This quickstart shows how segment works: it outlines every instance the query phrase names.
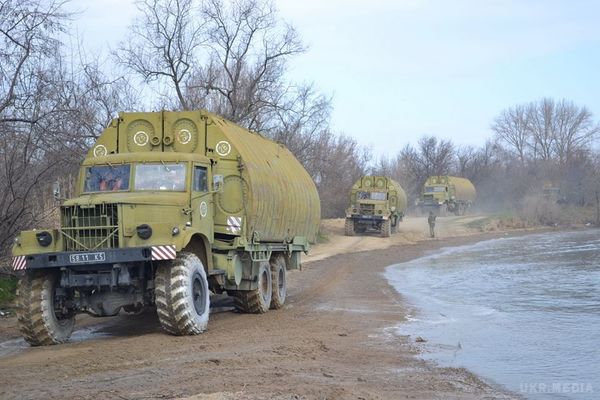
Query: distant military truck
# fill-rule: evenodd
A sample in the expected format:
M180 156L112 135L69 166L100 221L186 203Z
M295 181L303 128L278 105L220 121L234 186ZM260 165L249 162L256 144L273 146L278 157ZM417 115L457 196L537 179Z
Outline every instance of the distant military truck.
M162 328L173 335L196 335L207 329L211 293L226 293L233 297L240 312L262 313L283 307L286 297L286 270L299 268L302 254L315 241L320 219L320 202L314 182L287 148L206 111L164 112L122 113L104 131L83 161L76 187L76 197L64 202L60 208L60 228L25 231L17 235L13 248L13 269L23 273L18 285L17 312L21 332L30 345L48 345L65 342L72 333L76 313L86 313L100 317L117 315L121 310L134 313L147 306L155 306Z
M544 182L542 192L544 200L545 200L551 203L559 203L560 199L560 195L561 195L559 187L554 185L552 182Z
M353 186L350 193L350 207L346 210L345 232L347 236L369 232L378 232L384 237L389 237L391 233L397 232L399 222L403 219L407 204L407 197L400 184L390 178L382 176L363 176Z
M458 215L464 215L473 204L476 198L476 191L474 186L468 179L454 176L433 176L428 178L424 185L418 205L422 213L427 213L431 211L440 216L446 216L448 212Z

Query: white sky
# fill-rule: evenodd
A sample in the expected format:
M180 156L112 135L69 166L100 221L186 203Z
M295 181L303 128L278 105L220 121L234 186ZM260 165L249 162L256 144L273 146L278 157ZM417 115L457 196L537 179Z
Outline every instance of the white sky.
M282 17L295 26L309 48L308 52L292 61L290 75L294 81L312 81L321 91L334 96L333 128L336 132L355 137L361 144L372 147L374 155L394 155L407 143L414 143L424 134L452 139L457 144L482 145L491 135L489 127L494 117L504 108L546 96L569 99L586 106L598 116L600 112L600 55L599 2L590 0L559 1L545 0L512 1L442 0L369 0L276 0ZM83 11L74 21L79 37L92 50L114 47L125 34L136 10L132 0L74 0L69 7Z

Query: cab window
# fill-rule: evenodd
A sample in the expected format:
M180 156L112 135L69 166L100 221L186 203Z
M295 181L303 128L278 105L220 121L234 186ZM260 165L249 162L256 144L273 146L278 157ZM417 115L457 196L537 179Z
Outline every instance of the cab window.
M206 167L196 166L194 170L193 190L199 192L208 192L208 186L207 171Z
M130 165L126 164L125 165L109 166L94 166L86 168L85 172L84 193L95 192L122 191L126 191L129 189L130 171Z
M166 191L185 191L185 187L186 171L185 164L181 163L173 164L140 164L135 166L135 190Z

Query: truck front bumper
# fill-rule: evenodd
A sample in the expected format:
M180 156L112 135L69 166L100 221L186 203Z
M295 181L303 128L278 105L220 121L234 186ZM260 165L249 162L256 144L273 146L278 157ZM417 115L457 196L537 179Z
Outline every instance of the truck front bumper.
M176 250L174 245L165 245L163 246L154 246L130 248L106 249L100 249L87 252L80 251L74 252L62 252L46 253L17 256L13 257L12 269L16 271L23 270L65 267L80 268L84 269L86 266L97 265L110 265L120 263L167 260L176 258Z
M387 220L388 218L387 216L379 215L365 215L353 214L355 215L351 215L347 216L347 218L359 221L378 221Z

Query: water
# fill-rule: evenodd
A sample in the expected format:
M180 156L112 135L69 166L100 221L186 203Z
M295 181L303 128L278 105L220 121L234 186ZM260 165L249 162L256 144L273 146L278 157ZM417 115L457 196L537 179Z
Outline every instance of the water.
M444 249L428 256L387 268L386 276L395 288L407 298L414 308L408 322L398 328L399 334L424 337L428 342L424 345L423 358L436 360L440 365L465 367L482 376L530 399L600 399L600 230L539 234L485 241L472 245Z

